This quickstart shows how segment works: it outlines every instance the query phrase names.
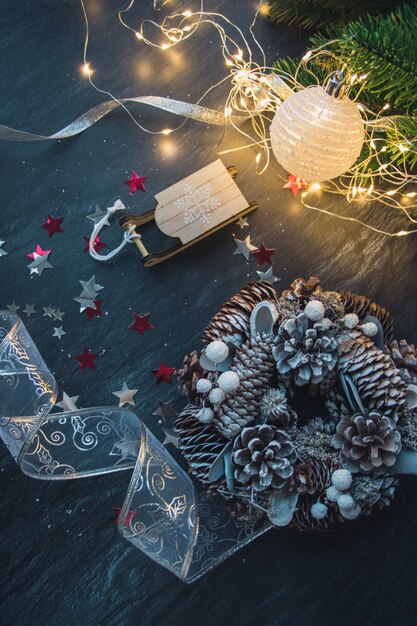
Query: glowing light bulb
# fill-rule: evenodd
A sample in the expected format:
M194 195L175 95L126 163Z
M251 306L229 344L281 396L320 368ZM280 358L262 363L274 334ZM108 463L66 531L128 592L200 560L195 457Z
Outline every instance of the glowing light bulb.
M164 50L166 50L171 46L167 43L163 43L161 46L161 48Z
M138 40L142 40L144 39L142 34L138 31L134 33L136 34L135 35Z
M409 151L409 148L400 143L398 147L399 147L400 152L404 153L405 152Z
M303 61L305 61L309 59L312 55L312 51L307 51L305 55L302 58Z
M320 190L321 189L321 185L319 183L315 182L316 183L312 183L309 188L310 191Z
M393 196L396 192L396 190L394 189L387 191L386 194L388 196Z
M163 133L161 134L168 135L172 133L172 129L170 129L166 128L168 129L163 129L161 132Z
M233 66L233 62L229 59L226 59L225 64L230 67L231 66Z
M261 159L261 153L258 153L256 156L255 160L256 164L260 164L259 163Z
M82 68L82 70L85 76L90 76L92 73L92 71L89 64L87 63L85 63Z
M416 192L410 192L406 194L408 196L406 197L412 198L416 196Z
M183 12L183 16L188 17L190 17L192 14L193 13L189 10L187 10Z
M386 110L390 108L390 107L389 103L386 103L383 108L382 110Z

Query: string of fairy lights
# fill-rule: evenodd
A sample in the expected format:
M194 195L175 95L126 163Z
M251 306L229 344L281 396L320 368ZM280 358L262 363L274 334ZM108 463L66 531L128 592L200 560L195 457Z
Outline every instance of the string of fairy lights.
M269 132L271 117L289 94L305 88L298 79L301 71L310 72L318 86L320 82L308 65L326 56L345 74L345 94L357 103L365 128L364 146L360 157L350 169L337 179L321 182L310 181L301 195L302 203L306 208L349 221L358 223L378 233L396 238L417 233L417 223L415 199L417 195L417 176L408 170L405 154L416 147L417 138L407 137L400 127L401 116L390 116L388 103L376 113L360 103L360 93L366 85L367 75L350 74L349 69L336 54L325 47L310 50L303 56L295 73L278 72L265 64L265 54L254 32L258 16L266 13L267 5L259 0L250 29L250 42L239 27L223 14L204 11L204 0L199 0L199 10L186 10L168 15L160 21L144 19L136 29L128 22L137 0L131 0L117 15L120 24L131 32L137 44L151 46L164 51L179 45L194 35L204 23L216 29L227 72L222 79L207 89L195 104L200 104L208 94L227 82L230 88L223 106L225 127L231 127L246 140L240 147L219 151L220 155L249 148L255 149L255 166L257 174L263 174L269 167L281 180L285 180L270 163L271 147ZM407 229L390 232L349 214L335 213L318 205L322 192L343 196L348 205L366 209L370 203L398 212L411 226ZM126 106L111 93L98 87L93 77L94 69L88 58L90 31L85 0L80 0L85 22L85 35L83 57L83 72L94 89L108 96L121 106L140 130L155 135L169 135L180 130L188 120L184 119L177 127L151 130L140 124ZM399 165L386 157L394 148L404 156ZM258 63L254 60L253 46L262 62ZM170 4L168 0L160 5Z

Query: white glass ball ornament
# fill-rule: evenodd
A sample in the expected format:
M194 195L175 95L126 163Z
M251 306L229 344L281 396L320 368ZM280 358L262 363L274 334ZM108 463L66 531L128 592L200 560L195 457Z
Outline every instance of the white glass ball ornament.
M271 148L278 162L286 171L309 182L318 182L333 179L348 171L358 158L364 142L364 124L356 104L346 97L336 97L328 94L322 86L314 86L291 94L278 108L270 126Z
M222 341L218 340L214 340L208 344L205 350L206 355L210 361L216 364L222 363L227 357L229 353L229 349L226 343Z
M218 386L226 393L231 393L235 391L238 387L240 383L240 379L236 373L232 371L226 371L219 376L218 381Z

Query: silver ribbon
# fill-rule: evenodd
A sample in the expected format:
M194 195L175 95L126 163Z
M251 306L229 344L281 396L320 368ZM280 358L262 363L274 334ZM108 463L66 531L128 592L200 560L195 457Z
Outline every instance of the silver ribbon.
M74 121L59 131L49 136L35 134L11 128L0 124L0 139L11 141L39 141L63 139L74 136L84 131L107 115L114 109L127 103L139 103L158 108L176 115L210 124L219 125L224 125L226 121L225 115L217 111L194 104L162 97L152 96L142 96L144 97L126 98L118 100L112 100L104 102L94 107L79 117ZM236 122L243 119L237 116L233 116L233 121Z
M51 413L57 397L56 382L19 317L9 312L0 311L0 436L21 469L27 476L44 480L69 480L131 469L133 472L119 518L118 529L124 537L143 552L186 582L192 582L217 565L231 554L271 527L269 522L261 521L256 525L233 519L222 499L203 490L199 494L190 478L134 412L114 407L100 407L55 413Z

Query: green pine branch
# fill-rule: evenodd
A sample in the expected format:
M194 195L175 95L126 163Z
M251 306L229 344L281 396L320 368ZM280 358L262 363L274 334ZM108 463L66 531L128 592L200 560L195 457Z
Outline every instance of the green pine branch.
M297 25L308 29L315 28L321 28L338 23L345 23L349 21L354 20L365 14L384 14L396 8L399 4L399 0L269 0L269 15L271 20L277 23L284 23L288 25Z

